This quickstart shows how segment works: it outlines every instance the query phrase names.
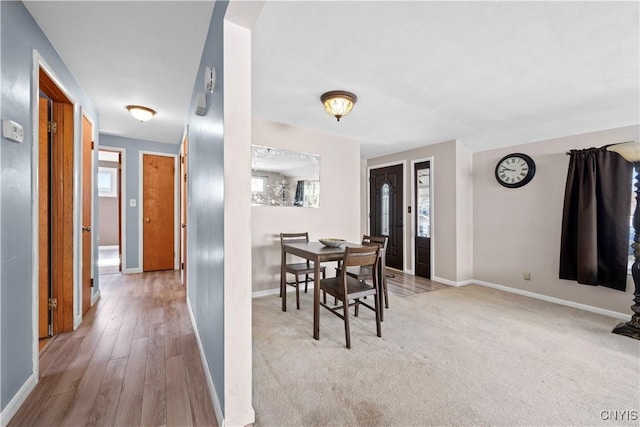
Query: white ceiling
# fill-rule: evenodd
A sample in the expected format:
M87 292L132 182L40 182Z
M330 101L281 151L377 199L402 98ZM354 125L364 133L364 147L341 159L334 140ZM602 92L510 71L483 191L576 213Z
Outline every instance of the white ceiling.
M639 123L640 71L639 2L357 2L267 1L253 29L253 115L259 118L304 127L360 140L365 158L455 139L475 151ZM26 2L27 6L97 107L102 132L151 140L179 143L213 6L211 1L75 2ZM325 113L318 98L325 91L336 89L353 90L359 99L351 114L337 122ZM158 110L158 115L143 125L130 117L124 107L128 104L143 104Z
M100 132L147 140L177 144L181 142L186 117L213 9L213 2L149 1L26 1L25 5L94 103L99 115ZM157 111L157 115L148 122L142 123L133 118L125 108L131 103L149 107Z

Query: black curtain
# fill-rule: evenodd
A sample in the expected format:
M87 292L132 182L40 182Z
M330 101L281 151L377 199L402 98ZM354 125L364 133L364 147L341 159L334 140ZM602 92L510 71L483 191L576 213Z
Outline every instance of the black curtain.
M607 151L605 147L580 150L571 150L565 193L562 229L559 279L575 280L579 283L589 285L600 285L623 291L626 289L629 242L629 221L632 186L631 182L633 166L616 153Z
M300 179L297 183L296 191L295 195L294 204L296 206L303 206L304 198L304 181Z

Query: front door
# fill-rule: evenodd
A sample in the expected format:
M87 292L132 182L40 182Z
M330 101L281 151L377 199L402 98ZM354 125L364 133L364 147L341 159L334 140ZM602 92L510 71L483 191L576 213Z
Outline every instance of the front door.
M93 128L91 122L83 115L82 142L82 280L82 315L86 314L91 305L92 283L92 264L91 260L92 246L92 217L91 213L92 189L92 176Z
M415 222L416 226L415 231L415 275L431 279L430 260L431 255L430 246L430 214L431 210L430 197L430 162L426 161L415 164L414 177L415 199Z
M143 154L143 271L169 270L174 268L174 189L175 175L174 157L170 156Z
M403 235L404 231L403 224L403 164L374 169L370 170L370 234L377 236L388 236L388 243L386 255L386 266L401 270L403 270Z

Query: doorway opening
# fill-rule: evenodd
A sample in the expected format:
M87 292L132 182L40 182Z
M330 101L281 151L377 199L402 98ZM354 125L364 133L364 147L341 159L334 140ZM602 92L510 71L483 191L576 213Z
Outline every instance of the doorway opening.
M122 173L122 152L101 148L98 152L98 167L96 188L98 192L98 210L99 214L98 233L98 265L99 275L112 274L118 274L122 272L122 246L121 241L122 219L121 187Z

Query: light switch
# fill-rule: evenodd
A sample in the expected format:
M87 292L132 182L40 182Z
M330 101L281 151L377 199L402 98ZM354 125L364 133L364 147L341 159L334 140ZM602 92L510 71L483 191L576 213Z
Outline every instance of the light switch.
M130 207L135 207L137 206L137 202L136 199L130 199Z

